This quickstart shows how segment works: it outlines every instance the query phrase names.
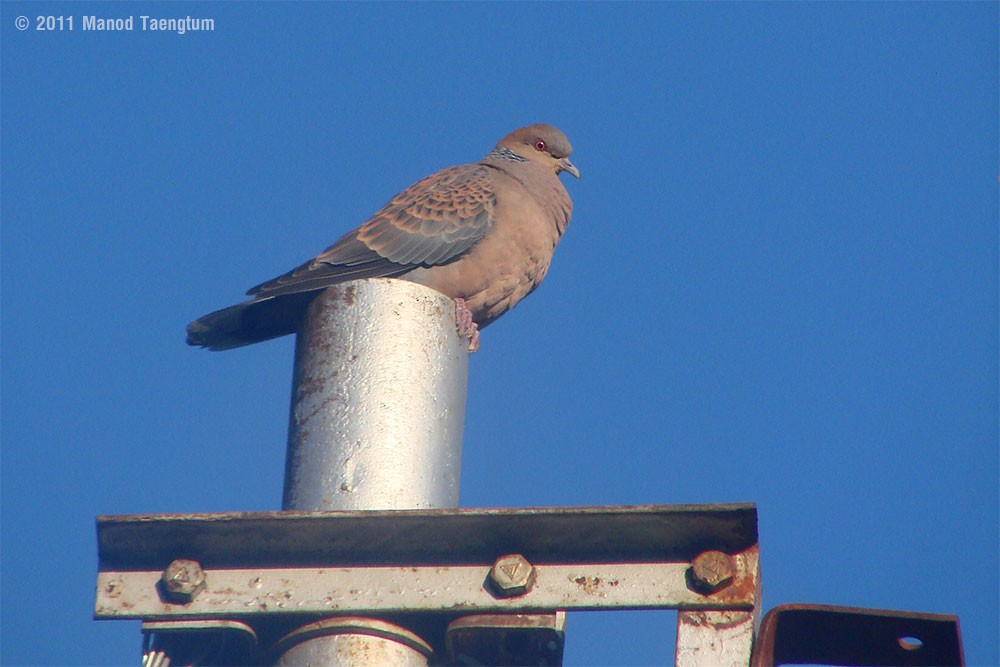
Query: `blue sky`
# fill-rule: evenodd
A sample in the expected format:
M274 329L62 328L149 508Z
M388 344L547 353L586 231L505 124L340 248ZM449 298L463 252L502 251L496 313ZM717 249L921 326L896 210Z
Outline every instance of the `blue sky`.
M3 3L0 11L2 70L2 663L7 664L134 664L139 647L138 623L92 622L96 515L279 509L293 339L215 354L185 347L184 324L317 253L419 177L446 166L478 160L509 130L535 121L551 122L568 133L583 179L567 183L575 215L543 287L486 332L471 362L462 486L463 507L757 502L759 509L765 604L813 602L959 614L969 665L1000 664L998 641L998 7L997 3L378 4ZM570 615L566 663L646 665L672 652L671 613ZM213 33L84 33L82 15L215 18ZM17 31L19 15L75 16L73 32ZM527 466L495 466L500 454Z

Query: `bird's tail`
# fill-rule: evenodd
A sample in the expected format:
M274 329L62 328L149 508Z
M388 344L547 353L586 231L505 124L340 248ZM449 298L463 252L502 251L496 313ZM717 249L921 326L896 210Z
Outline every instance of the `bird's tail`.
M205 347L213 351L227 350L298 332L309 303L318 295L319 290L248 301L210 313L190 323L187 328L187 341L189 345Z

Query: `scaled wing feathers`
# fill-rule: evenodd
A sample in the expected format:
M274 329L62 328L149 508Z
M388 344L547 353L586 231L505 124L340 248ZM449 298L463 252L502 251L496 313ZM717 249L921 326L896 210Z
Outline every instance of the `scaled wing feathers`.
M319 289L341 281L359 278L398 276L416 267L440 265L457 259L485 235L492 222L496 198L489 179L490 168L482 165L464 165L446 169L423 179L396 196L357 230L346 235L314 259L284 275L251 289L248 293L260 298Z

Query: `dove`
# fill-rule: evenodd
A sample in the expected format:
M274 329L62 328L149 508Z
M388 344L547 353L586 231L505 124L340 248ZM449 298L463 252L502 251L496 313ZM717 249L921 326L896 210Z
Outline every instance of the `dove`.
M569 158L572 148L566 136L555 127L542 123L517 129L501 139L483 159L475 163L449 167L424 178L398 194L362 225L345 235L313 259L280 276L248 290L252 299L203 316L187 326L187 343L219 352L298 332L310 301L326 288L343 281L379 277L402 278L434 289L454 299L459 332L468 338L470 352L479 348L479 331L507 312L534 290L545 277L557 245L571 220L572 202L559 177L563 171L579 179L581 174Z

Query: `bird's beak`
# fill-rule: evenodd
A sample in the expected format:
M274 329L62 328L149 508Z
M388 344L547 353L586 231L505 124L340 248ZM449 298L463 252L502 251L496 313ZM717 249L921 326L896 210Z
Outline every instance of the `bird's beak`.
M569 173L579 180L580 178L580 173L576 166L571 163L569 159L564 157L558 160L557 165L557 174L564 171Z

